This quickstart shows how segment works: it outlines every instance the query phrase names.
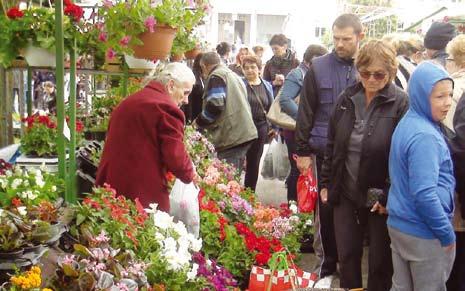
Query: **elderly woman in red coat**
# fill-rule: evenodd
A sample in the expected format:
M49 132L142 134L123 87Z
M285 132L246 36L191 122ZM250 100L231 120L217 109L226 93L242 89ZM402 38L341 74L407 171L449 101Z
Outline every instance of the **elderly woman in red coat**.
M166 174L169 170L184 183L189 183L193 180L195 173L192 163L183 144L184 128L184 114L178 107L187 101L193 85L195 78L192 72L186 65L179 63L170 63L152 77L150 81L144 88L123 100L113 112L110 121L104 149L97 176L96 185L102 185L106 183L116 189L118 193L133 199L138 198L143 206L147 207L151 203L158 203L158 209L169 212L169 195L167 188Z

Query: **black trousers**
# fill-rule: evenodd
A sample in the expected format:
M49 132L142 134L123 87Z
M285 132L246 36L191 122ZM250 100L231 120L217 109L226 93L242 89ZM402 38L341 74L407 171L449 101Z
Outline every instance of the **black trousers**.
M369 251L369 259L368 291L387 291L391 289L393 271L390 244L390 240L387 228L387 215L380 215L377 213L371 213L368 208L357 209L351 201L341 196L340 203L334 207L334 222L339 259L340 285L341 288L362 288L362 277L361 264L363 252L363 246L364 230L368 231L370 240Z
M322 246L324 254L321 264L320 273L320 277L328 276L334 274L337 270L338 254L338 250L336 244L335 232L333 218L333 207L327 204L322 203L320 194L318 196L318 210L316 214L319 216L320 226L319 233L322 242ZM319 183L321 180L321 170L323 162L323 154L317 154L316 157L317 170L318 184L319 189L321 189L321 185Z
M245 187L248 187L255 191L259 173L259 169L260 159L263 153L264 146L267 141L268 137L268 125L265 121L264 123L256 125L257 130L258 134L258 138L252 142L251 146L248 151L246 157L246 170L244 183Z
M456 255L452 271L448 281L447 282L447 291L465 291L465 232L456 232Z
M295 155L296 146L294 134L289 133L284 136L288 151L288 157L290 164L290 172L286 180L287 186L287 200L290 201L290 200L297 201L297 185L298 177L300 176L300 172L297 167L296 162L293 157L294 153Z

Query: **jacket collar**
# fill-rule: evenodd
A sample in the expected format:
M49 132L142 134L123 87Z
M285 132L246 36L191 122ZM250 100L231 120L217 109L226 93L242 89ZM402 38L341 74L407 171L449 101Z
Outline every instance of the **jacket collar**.
M379 91L377 96L375 97L382 97L383 101L383 102L394 101L396 98L396 86L393 82L389 82L383 89ZM364 88L361 82L359 82L354 85L347 88L345 92L346 92L345 95L348 99L349 98L354 95L361 90L365 89Z
M340 58L336 53L334 49L331 53L337 62L342 63L345 65L353 65L354 62L354 58L348 59L346 59Z
M146 85L146 87L153 89L158 92L165 94L167 94L166 90L164 85L157 81L153 81L155 80L151 81Z

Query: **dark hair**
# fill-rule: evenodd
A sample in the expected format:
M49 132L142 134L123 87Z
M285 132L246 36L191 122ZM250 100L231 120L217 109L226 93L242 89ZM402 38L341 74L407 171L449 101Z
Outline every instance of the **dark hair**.
M270 46L275 45L284 46L288 44L288 40L286 36L283 34L275 34L271 39L269 42L269 44Z
M200 75L201 75L201 69L200 62L203 55L203 53L199 53L195 58L192 66L192 70L195 76Z
M342 28L352 27L354 31L355 34L359 34L363 31L363 27L359 18L356 14L343 14L338 17L337 17L332 26L333 29L335 27L343 29Z
M219 55L215 52L205 52L207 53L203 53L200 59L200 63L206 65L206 66L217 65L221 63L221 60Z
M217 53L221 56L223 56L230 52L231 52L231 45L229 43L225 42L221 42L217 45L216 49Z
M263 52L264 50L263 46L258 45L253 47L252 48L252 49L254 53Z
M262 66L262 62L261 59L254 55L248 55L244 57L242 61L242 65L241 65L243 68L246 63L251 64L256 64L259 70L261 70Z
M326 54L328 52L326 48L320 45L309 45L306 50L303 57L304 61L308 63L311 63L312 59L315 57L321 56Z

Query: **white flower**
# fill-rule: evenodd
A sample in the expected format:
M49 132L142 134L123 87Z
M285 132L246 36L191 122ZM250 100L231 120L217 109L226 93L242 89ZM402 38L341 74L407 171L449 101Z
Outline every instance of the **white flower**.
M191 281L195 279L197 275L199 266L198 264L194 263L192 267L192 270L187 273L187 277L189 281Z
M27 211L25 206L19 206L21 207L17 207L18 213L23 216L26 216L27 215Z
M0 178L0 186L1 188L6 189L6 188L8 184L8 180L7 182L6 178Z
M151 214L155 214L157 211L158 204L156 203L150 203L149 206L149 208L144 209L146 213Z
M313 225L313 221L310 219L308 219L305 224L307 226L312 226Z
M17 167L14 168L14 172L16 175L21 176L23 175L23 172L21 168L17 166Z
M199 239L195 239L191 240L192 251L193 250L195 252L199 252L201 250L202 246L202 240L201 238Z
M23 183L24 186L27 187L30 185L29 181L28 180L24 180Z
M163 241L165 238L163 234L159 232L156 232L155 235L156 240L159 241Z
M0 217L2 217L4 213L4 210L0 208Z
M34 193L30 190L26 191L24 191L21 193L20 194L21 197L26 199L33 200L37 198L39 196L35 193L39 193L38 192Z
M169 237L164 240L163 239L164 250L167 251L176 251L177 249L177 244L176 240L172 237Z
M293 213L297 213L298 211L298 209L296 205L295 204L291 204L289 207L289 208Z
M54 184L51 188L52 193L53 192L56 192L57 190L57 188Z
M208 259L206 262L209 268L210 266L211 268L212 262L212 261Z
M16 180L15 178L11 184L11 188L14 190L18 188L18 185L19 187L22 183L23 182L22 179L18 178L16 178Z
M183 222L181 221L179 221L173 225L173 228L176 233L180 236L187 236L188 233L186 228Z
M153 216L155 226L161 229L165 230L171 227L171 226L173 222L173 217L168 214L168 213L161 211L157 211Z
M43 188L45 184L44 180L43 180L42 176L37 176L36 175L35 180L36 185L40 187L41 188Z
M40 170L44 172L47 171L47 166L46 168L45 162L43 162L40 167Z

